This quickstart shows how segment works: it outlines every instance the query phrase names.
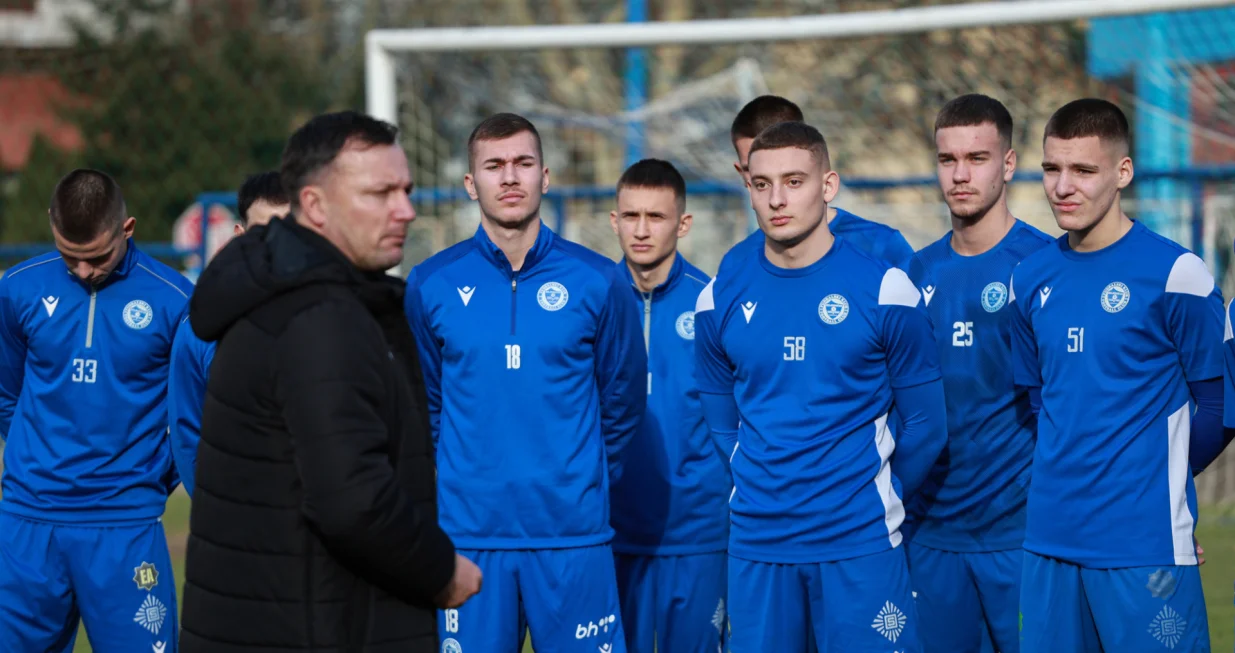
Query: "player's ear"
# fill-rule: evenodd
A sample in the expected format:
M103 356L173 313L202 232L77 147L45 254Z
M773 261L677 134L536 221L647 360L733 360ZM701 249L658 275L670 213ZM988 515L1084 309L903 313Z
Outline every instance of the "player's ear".
M541 193L543 194L548 192L549 186L550 171L547 166L542 169L542 176Z
M825 173L824 180L824 186L823 190L825 203L830 204L838 193L840 184L839 175L833 170L829 170Z
M130 215L124 222L122 227L125 239L131 238L135 232L136 218ZM202 219L206 219L205 214Z
M677 233L678 238L685 237L689 232L693 224L693 216L689 213L685 213L680 218Z
M299 200L300 208L299 215L306 219L311 224L319 228L323 227L325 223L325 207L326 199L320 187L310 184L302 188L299 193Z
M1003 179L1007 183L1011 182L1016 170L1018 159L1016 151L1012 148L1009 148L1005 154L1004 161L1004 167L1005 167Z
M478 194L476 190L474 178L470 172L464 175L464 185L469 198L474 201L478 199Z
M241 223L236 223L233 228L233 232L234 236L238 236L242 235L245 231L244 227Z
M615 234L620 235L618 227L618 214L616 210L611 210L610 215L610 222L612 230Z
M1134 167L1131 157L1125 156L1120 160L1118 169L1119 179L1117 188L1121 190L1130 184L1134 176Z

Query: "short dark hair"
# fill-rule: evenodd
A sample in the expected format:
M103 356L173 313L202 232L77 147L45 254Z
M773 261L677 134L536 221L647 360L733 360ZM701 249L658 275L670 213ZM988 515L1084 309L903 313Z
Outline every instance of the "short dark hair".
M127 208L120 186L112 177L101 171L85 168L72 170L58 182L53 192L50 205L50 218L52 226L61 237L73 243L88 243L109 230L120 231L126 218Z
M1044 139L1051 137L1067 140L1096 136L1101 140L1118 144L1125 152L1130 142L1130 134L1129 122L1121 109L1110 101L1094 98L1086 98L1069 102L1055 112L1048 121L1045 128Z
M513 113L498 113L487 118L475 127L467 142L469 169L474 165L474 144L479 141L499 140L511 137L523 132L530 132L535 138L538 159L543 163L543 149L540 135L537 129L528 119Z
M288 196L283 187L279 171L267 171L246 177L238 192L238 208L240 221L247 226L248 222L247 212L255 202L260 200L275 205L291 204Z
M803 112L795 103L783 97L772 95L762 95L747 103L738 113L731 126L731 141L735 143L742 138L755 138L763 131L775 124L783 122L800 122L804 120Z
M751 155L758 151L789 148L803 149L809 151L813 157L825 167L830 168L830 160L826 142L822 134L815 127L799 121L790 121L777 123L766 129L757 136L752 144Z
M392 145L397 142L398 130L393 124L354 111L349 110L318 115L296 130L289 139L283 151L280 172L281 182L293 208L299 208L299 193L317 174L330 165L344 148L350 144L357 143L365 146Z
M624 188L666 188L673 191L679 211L684 211L686 196L686 183L679 171L670 162L660 159L651 158L641 160L630 166L621 176L617 184L618 193Z
M989 123L993 124L1006 150L1011 148L1014 124L1011 114L1003 104L995 99L985 95L973 93L959 96L946 103L937 115L934 128L935 132L945 128L978 126Z

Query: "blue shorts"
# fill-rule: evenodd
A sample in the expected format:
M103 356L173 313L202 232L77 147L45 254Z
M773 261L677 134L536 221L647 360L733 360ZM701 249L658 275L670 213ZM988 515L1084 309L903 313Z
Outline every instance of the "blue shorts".
M972 553L947 552L912 543L906 549L920 625L919 632L924 651L928 653L979 653L997 650L1001 653L1017 653L1019 649L1019 616L1020 584L1023 567L1022 550Z
M1040 653L1062 651L1127 653L1177 651L1210 651L1208 623L1199 570L1197 566L1171 566L1110 569L1089 569L1025 551L1021 600L1023 618L1021 652Z
M855 653L878 652L923 653L919 643L916 609L912 598L908 571L903 548L899 547L867 556L828 563L782 564L753 562L729 556L729 584L730 652L735 653ZM811 647L812 635L817 648Z
M727 624L724 598L728 560L724 552L680 556L665 556L615 555L619 595L621 599L622 621L629 653L671 652L676 653L719 653L723 651Z
M73 650L79 623L83 621L90 644L95 651L151 651L169 653L177 651L178 618L174 577L161 521L117 526L96 525L84 526L33 521L0 511L0 637L4 650L66 652Z
M525 636L530 628L533 647L537 653L626 653L620 614L613 555L608 545L567 549L458 551L479 566L483 576L483 590L456 610L439 611L439 631L442 652L521 653Z

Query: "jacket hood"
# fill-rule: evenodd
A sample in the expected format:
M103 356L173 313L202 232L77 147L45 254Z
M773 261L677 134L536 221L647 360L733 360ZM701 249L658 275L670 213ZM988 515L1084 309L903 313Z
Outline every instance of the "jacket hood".
M203 271L190 302L189 319L194 333L205 342L217 341L235 323L276 296L312 284L335 284L351 286L360 291L366 304L376 302L401 304L404 283L382 272L368 273L358 269L328 240L295 222L294 216L283 219L274 219L267 225L253 227L227 244Z

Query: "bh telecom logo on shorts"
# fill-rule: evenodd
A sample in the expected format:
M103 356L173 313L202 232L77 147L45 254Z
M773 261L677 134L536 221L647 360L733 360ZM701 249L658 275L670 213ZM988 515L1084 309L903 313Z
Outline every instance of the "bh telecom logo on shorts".
M613 613L606 617L602 617L598 623L589 621L588 625L578 624L576 628L575 639L582 639L594 637L601 632L608 633L610 626L615 623L616 617Z

